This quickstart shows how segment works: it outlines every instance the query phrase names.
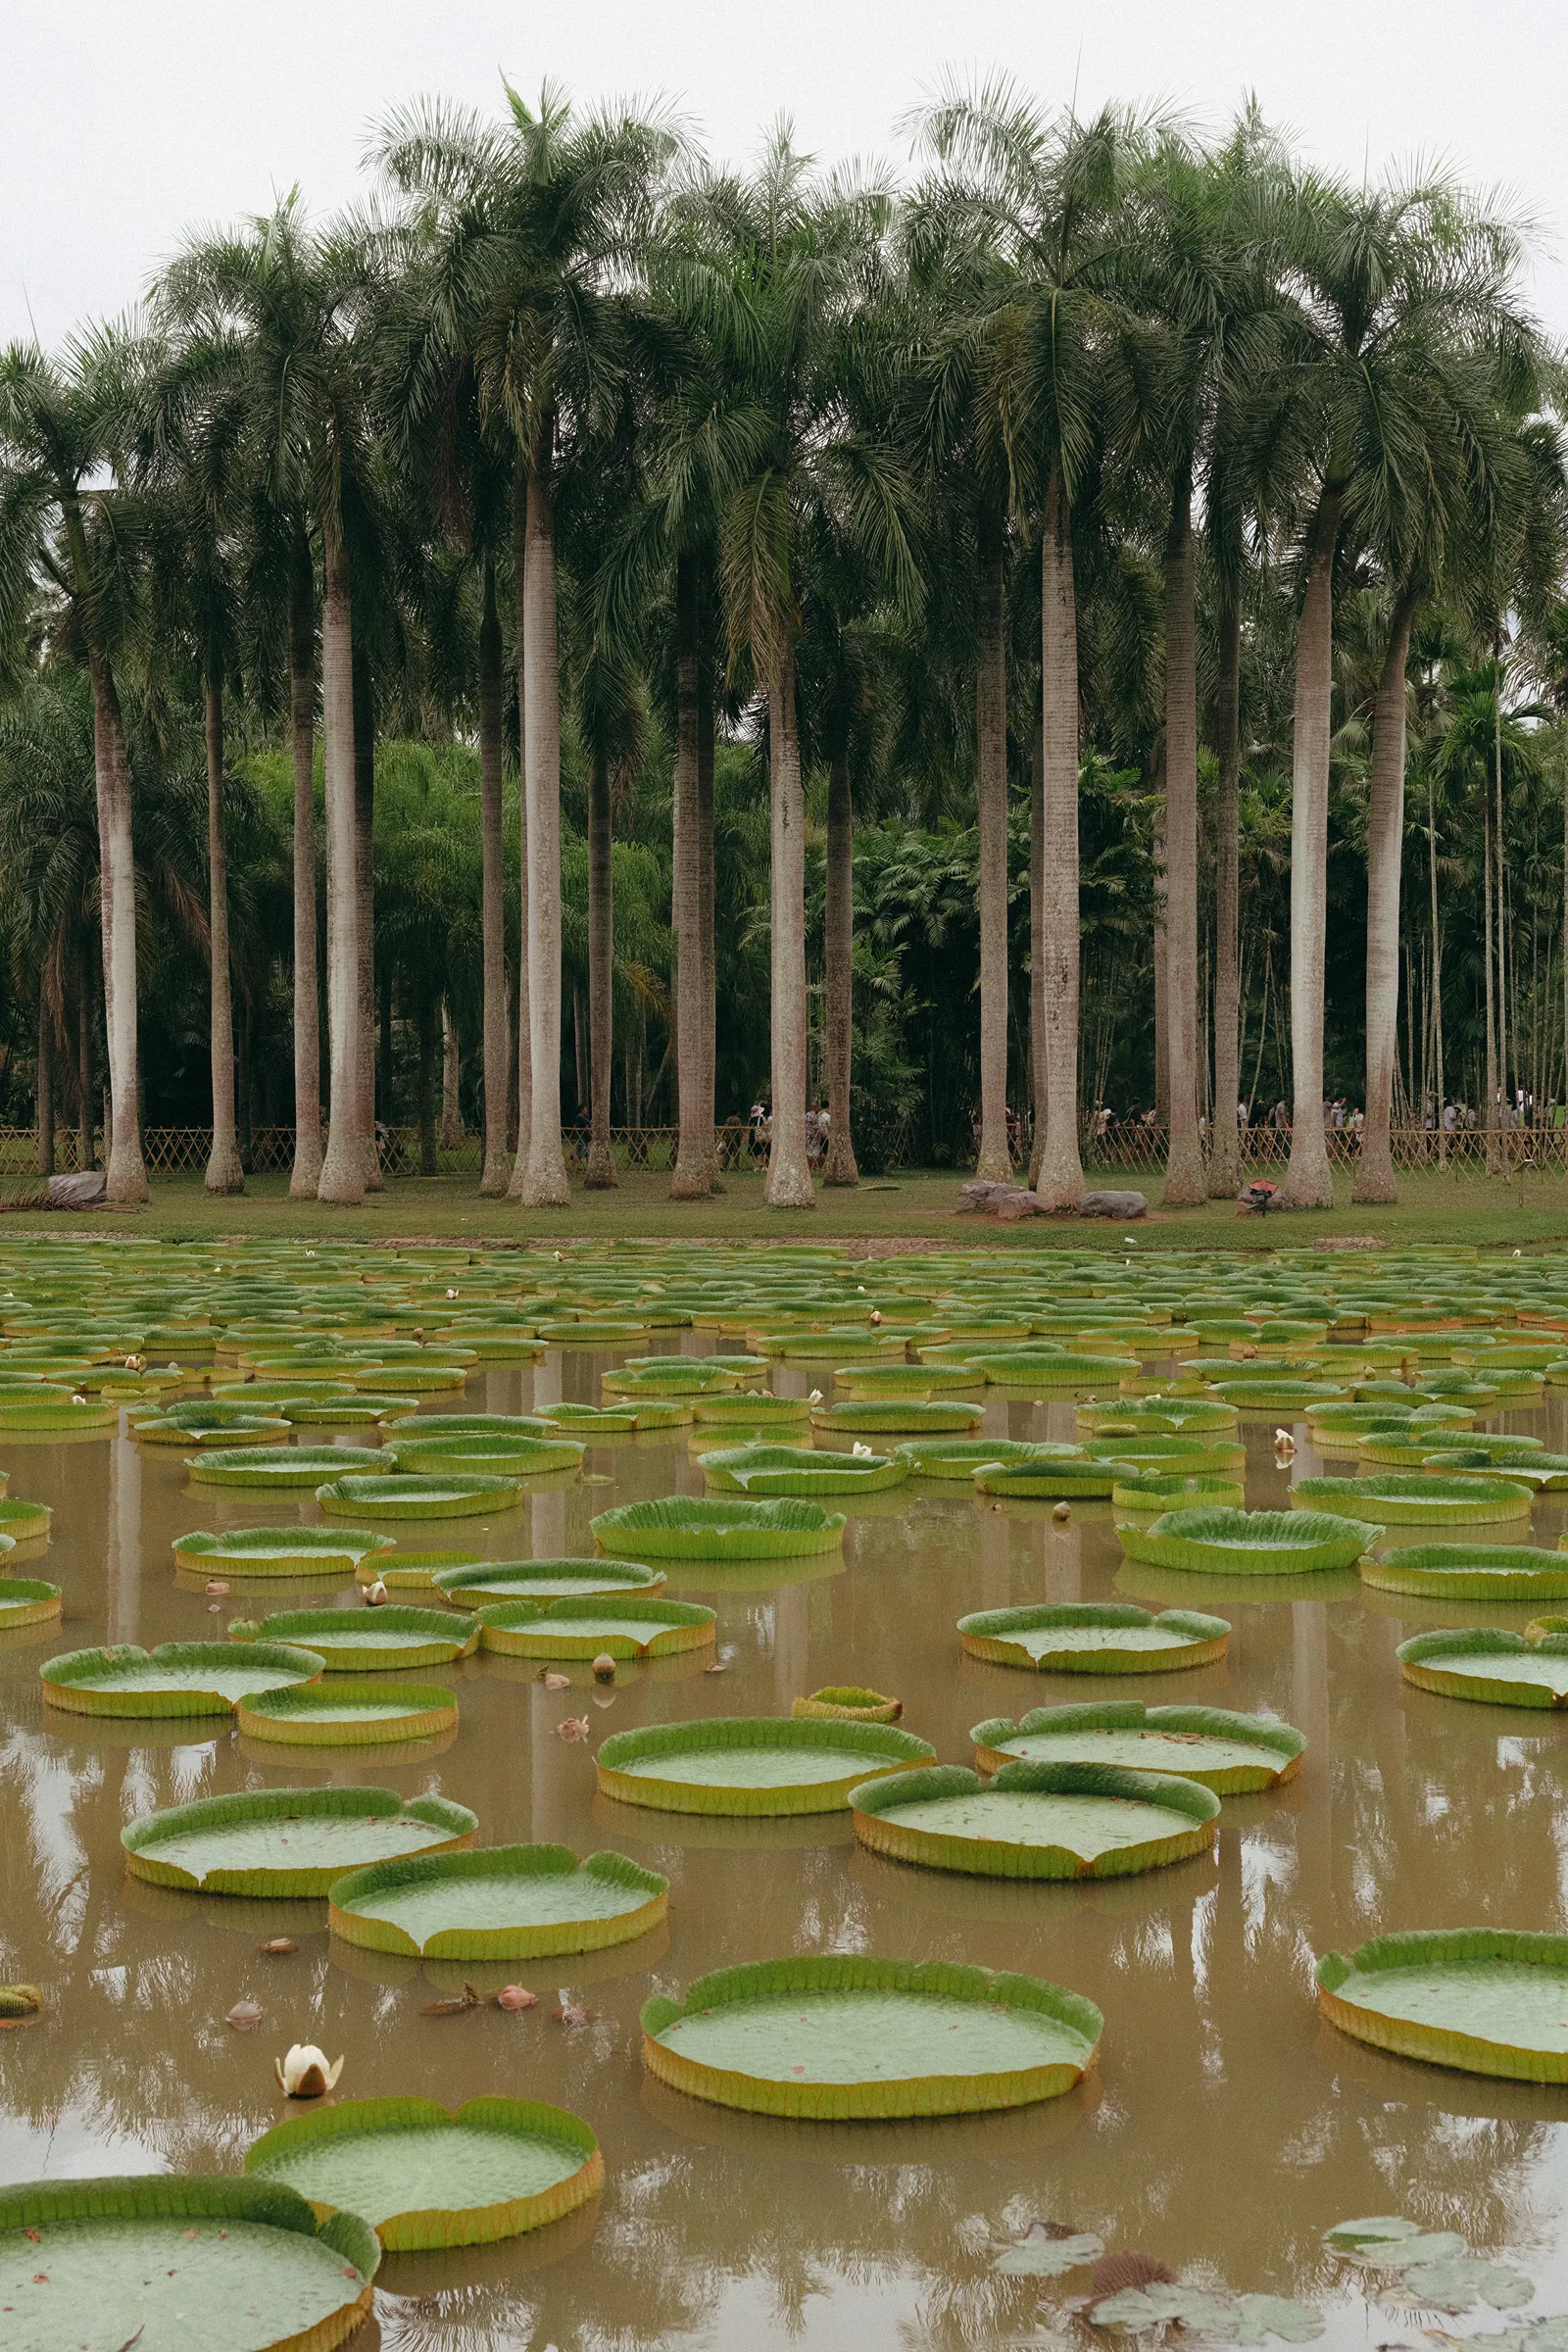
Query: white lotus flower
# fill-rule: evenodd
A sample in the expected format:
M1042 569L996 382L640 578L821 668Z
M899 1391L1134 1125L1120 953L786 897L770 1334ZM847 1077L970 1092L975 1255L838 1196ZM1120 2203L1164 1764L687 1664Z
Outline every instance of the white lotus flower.
M274 2070L279 2084L287 2096L301 2099L318 2097L335 2088L343 2069L344 2057L330 2064L321 2050L315 2045L293 2044L282 2061L274 2060Z
M852 1453L853 1457L870 1458L872 1454L872 1447L857 1440L853 1446Z

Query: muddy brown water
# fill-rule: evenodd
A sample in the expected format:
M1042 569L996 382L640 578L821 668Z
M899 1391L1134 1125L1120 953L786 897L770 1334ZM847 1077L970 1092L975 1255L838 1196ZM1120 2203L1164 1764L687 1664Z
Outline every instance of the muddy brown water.
M1369 2304L1321 2248L1323 2230L1353 2214L1398 2212L1512 2257L1537 2282L1536 2313L1568 2310L1568 2091L1493 2082L1372 2053L1318 2021L1313 1956L1396 1927L1568 1928L1568 1728L1559 1717L1446 1700L1402 1686L1394 1649L1409 1632L1463 1616L1361 1593L1352 1575L1285 1598L1123 1564L1106 1504L998 1506L926 1482L852 1505L842 1561L672 1573L668 1590L716 1606L722 1676L684 1659L623 1670L612 1693L577 1667L570 1692L547 1692L524 1662L477 1659L416 1677L457 1687L463 1723L448 1743L315 1759L248 1746L216 1718L159 1726L70 1721L41 1706L37 1664L61 1647L215 1637L232 1613L333 1599L331 1585L269 1582L217 1604L172 1570L171 1540L188 1529L318 1518L314 1499L259 1501L188 1486L178 1453L119 1439L0 1446L12 1492L55 1506L50 1546L12 1565L64 1586L66 1623L0 1650L0 1974L45 1986L45 2019L0 2036L0 2179L238 2166L248 2142L284 2113L271 2059L297 2038L345 2054L342 2095L512 2093L554 2101L587 2118L604 2145L608 2184L596 2206L535 2235L461 2255L389 2258L356 2352L790 2346L916 2352L1075 2339L1064 2305L1087 2274L1048 2286L992 2273L996 2242L1040 2217L1159 2257L1184 2277L1316 2301L1332 2345L1423 2344L1434 2315ZM1303 1774L1277 1794L1226 1799L1214 1854L1119 1883L1020 1887L900 1866L858 1849L844 1815L776 1823L683 1820L596 1798L591 1746L612 1730L701 1714L787 1712L794 1695L845 1680L894 1692L944 1761L971 1761L970 1725L1043 1703L1116 1696L1275 1711L1307 1735ZM941 1957L1040 1974L1092 1995L1106 2017L1098 2074L1067 2099L996 2117L884 2126L808 2126L724 2112L645 2080L637 2017L644 1998L717 1966L797 1951ZM139 1811L237 1789L331 1782L440 1791L475 1809L482 1843L541 1839L622 1850L670 1878L668 1929L594 1959L482 1968L397 1960L329 1944L325 1902L245 1904L143 1886L125 1878L119 1831ZM963 1659L954 1620L978 1607L1084 1596L1214 1608L1235 1630L1225 1663L1156 1679L1038 1676ZM582 1478L549 1482L494 1520L404 1530L407 1547L455 1544L496 1557L590 1552L589 1517L612 1501L704 1489L686 1431L590 1445ZM466 1406L510 1413L564 1396L592 1402L618 1350L475 1374ZM541 1994L535 2011L420 2015L467 1973L483 1991L518 1977ZM1306 1443L1284 1473L1262 1429L1248 1431L1250 1505L1282 1504L1289 1479L1322 1468ZM1071 1405L990 1404L987 1430L1070 1438ZM1568 1405L1557 1392L1496 1421L1568 1450ZM1568 1523L1568 1497L1537 1501L1531 1537L1551 1545ZM241 1998L267 2011L250 2034L222 2022ZM585 1712L594 1740L566 1745L556 1726ZM272 1959L257 1947L283 1933L298 1949ZM1449 2329L1505 2324L1479 2311Z

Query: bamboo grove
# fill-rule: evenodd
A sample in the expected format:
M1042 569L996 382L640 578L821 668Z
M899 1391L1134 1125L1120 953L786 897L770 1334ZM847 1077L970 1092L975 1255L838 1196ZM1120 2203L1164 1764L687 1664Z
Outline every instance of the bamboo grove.
M1324 1102L1364 1102L1356 1196L1392 1199L1391 1127L1564 1100L1568 500L1555 349L1525 301L1526 229L1442 172L1348 183L1309 168L1253 109L1215 142L1156 114L1052 112L1000 82L944 88L909 115L905 175L822 170L780 125L747 172L708 162L672 115L506 95L496 120L421 101L373 133L363 207L318 224L296 191L267 216L191 234L122 320L0 356L0 1110L92 1141L101 1087L110 1199L145 1199L148 1115L211 1127L210 1189L239 1191L255 1119L293 1126L292 1193L351 1204L382 1180L376 1129L413 1104L428 1168L439 1129L483 1125L482 1192L544 1207L571 1197L564 1128L582 1127L586 1183L616 1182L612 1127L678 1126L672 1191L698 1200L718 1182L721 1123L771 1106L765 1199L782 1209L813 1203L807 1105L827 1103L826 1184L906 1157L1028 1177L1051 1206L1081 1197L1084 1139L1103 1103L1157 1112L1170 1203L1236 1191L1239 1102L1290 1105L1290 1199L1332 1201Z

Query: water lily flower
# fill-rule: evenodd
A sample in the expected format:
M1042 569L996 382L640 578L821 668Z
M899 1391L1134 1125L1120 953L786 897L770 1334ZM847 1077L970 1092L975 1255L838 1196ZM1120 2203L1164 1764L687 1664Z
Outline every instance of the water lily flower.
M293 2044L282 2061L274 2060L274 2069L279 2085L290 2098L318 2098L336 2087L345 2061L342 2056L330 2065L321 2049L314 2045Z
M538 2005L538 1995L522 1985L514 1984L501 1987L493 1997L494 2005L504 2010L514 2012L523 2011Z
M571 1688L569 1676L547 1670L541 1677L544 1687L549 1690L559 1690Z
M368 1588L365 1595L367 1604L370 1606L379 1606L387 1603L389 1599L388 1590L381 1578L376 1578Z
M595 1656L592 1662L592 1670L596 1679L600 1681L613 1681L616 1671L616 1661L611 1653L603 1652Z
M570 1742L587 1740L591 1727L589 1717L564 1719L557 1727L557 1734L564 1741Z
M852 1448L852 1457L870 1458L872 1454L872 1447L857 1440Z

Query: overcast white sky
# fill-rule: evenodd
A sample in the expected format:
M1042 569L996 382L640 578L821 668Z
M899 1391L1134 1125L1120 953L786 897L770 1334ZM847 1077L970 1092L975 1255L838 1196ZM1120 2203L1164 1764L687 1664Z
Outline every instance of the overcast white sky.
M499 100L499 71L529 92L550 74L585 100L659 92L680 103L715 153L744 160L774 114L791 113L801 141L826 160L873 152L905 160L892 123L946 67L966 74L1004 68L1050 102L1161 99L1217 127L1250 88L1316 161L1353 171L1442 156L1482 185L1504 187L1542 225L1537 298L1554 329L1568 336L1568 144L1560 127L1568 69L1568 9L1549 0L796 0L766 8L740 0L599 0L536 9L480 0L10 0L0 74L0 341L33 332L53 341L83 317L122 310L190 225L262 210L296 181L321 212L356 195L366 127L394 101L437 91L488 108Z

